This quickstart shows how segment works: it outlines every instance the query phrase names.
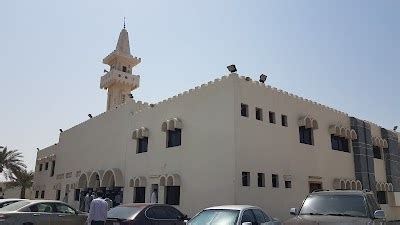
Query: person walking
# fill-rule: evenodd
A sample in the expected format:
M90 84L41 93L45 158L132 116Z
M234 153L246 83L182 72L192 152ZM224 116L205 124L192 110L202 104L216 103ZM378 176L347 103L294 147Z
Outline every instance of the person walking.
M63 200L64 203L68 203L68 193L66 192L64 197Z
M113 201L108 197L110 196L106 195L105 200L107 202L108 206L108 210L110 210L113 206Z
M98 197L92 200L90 207L89 213L88 217L87 222L88 225L105 225L105 224L107 217L108 206L107 202L103 199L103 193L98 193Z
M89 192L88 192L85 197L84 202L85 200L85 207L84 205L85 212L89 212L91 200L90 201L90 196Z
M151 194L150 201L150 203L158 203L158 199L157 195L158 197L157 191L155 188Z

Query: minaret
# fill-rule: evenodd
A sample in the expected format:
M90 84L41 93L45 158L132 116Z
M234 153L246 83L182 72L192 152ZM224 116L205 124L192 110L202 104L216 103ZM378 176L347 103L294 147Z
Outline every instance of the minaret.
M130 50L129 39L127 30L125 28L125 23L124 27L121 31L118 40L116 48L113 52L103 59L103 63L110 66L109 70L106 74L101 77L100 88L108 90L107 105L107 111L125 103L129 98L132 91L139 87L140 76L132 74L132 68L140 63L141 59L131 55Z

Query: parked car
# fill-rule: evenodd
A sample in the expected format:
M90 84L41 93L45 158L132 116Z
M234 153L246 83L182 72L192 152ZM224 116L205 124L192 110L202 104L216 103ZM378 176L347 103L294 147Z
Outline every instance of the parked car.
M10 198L8 199L0 199L0 208L2 208L13 203L18 202L23 200L25 199L14 199Z
M354 225L361 224L365 225L380 224L385 224L385 213L380 207L375 198L373 193L369 191L356 191L337 190L333 191L317 191L310 194L307 197L304 201L302 207L298 210L294 208L290 209L290 214L295 215L295 217L283 223L286 225L299 225L318 224L322 225L326 224L333 225Z
M278 219L273 218L265 213L261 208L253 206L239 205L227 205L223 206L212 207L205 209L192 218L187 224L190 225L279 225L281 224Z
M78 211L72 207L64 203L59 201L45 200L23 200L6 206L0 209L0 224L9 225L34 225L38 224L43 225L85 225L87 217L87 213L82 213Z
M108 212L106 225L186 225L185 221L188 217L174 207L169 205L157 204L144 204L127 204L118 206L109 210Z

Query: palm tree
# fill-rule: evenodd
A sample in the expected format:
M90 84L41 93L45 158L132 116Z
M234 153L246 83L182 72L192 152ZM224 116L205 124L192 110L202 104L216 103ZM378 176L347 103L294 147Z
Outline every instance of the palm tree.
M17 187L21 189L20 192L20 198L24 199L25 197L25 190L33 186L34 172L32 171L28 171L24 169L20 169L22 170L18 170L14 171L10 182L9 180L8 186L12 188L15 187Z
M12 173L15 171L21 170L26 168L26 166L22 160L22 153L17 150L9 150L5 147L0 146L0 174L4 174L6 178L10 178L12 177Z

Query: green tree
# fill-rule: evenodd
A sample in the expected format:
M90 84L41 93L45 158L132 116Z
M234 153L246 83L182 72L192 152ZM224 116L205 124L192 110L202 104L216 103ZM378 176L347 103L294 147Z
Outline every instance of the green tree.
M34 173L33 171L29 171L29 172L25 169L22 169L14 171L10 179L12 180L10 182L9 180L8 186L12 188L17 187L15 188L20 188L20 198L25 198L25 190L33 186Z
M9 148L0 146L0 174L2 174L7 178L11 178L13 173L16 171L22 170L26 168L26 166L22 159L23 158L22 153L17 150L9 150L7 149Z

